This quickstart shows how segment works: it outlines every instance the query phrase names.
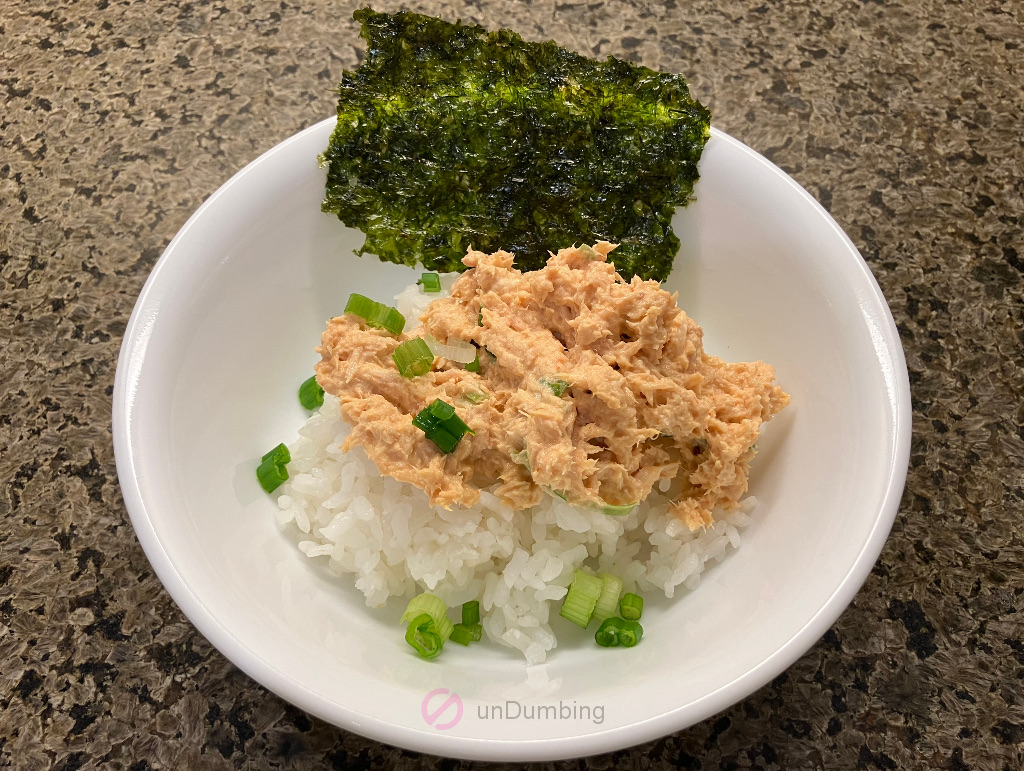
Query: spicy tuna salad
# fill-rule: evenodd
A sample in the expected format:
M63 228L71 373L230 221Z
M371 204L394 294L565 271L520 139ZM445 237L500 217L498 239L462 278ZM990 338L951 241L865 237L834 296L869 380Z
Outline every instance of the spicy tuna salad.
M602 241L594 246L562 249L539 271L519 272L507 251L485 254L470 250L462 262L469 268L451 287L450 296L430 303L417 326L399 336L371 327L351 312L331 320L323 334L315 377L325 391L339 398L341 415L352 427L343 449L360 445L382 473L425 490L431 504L447 507L476 505L481 489L495 485L494 494L515 509L530 509L548 492L577 505L620 515L648 497L657 484L680 478L683 484L670 509L692 529L711 524L715 507L734 508L747 488L748 469L761 427L786 405L790 399L775 382L775 370L765 362L728 363L703 351L701 328L677 306L676 298L653 281L623 281L606 258L614 247ZM406 377L395 364L395 350L421 337L450 346L472 346L476 368L435 356L424 374ZM442 451L412 419L436 399L451 405L469 430L449 454Z
M336 573L352 575L370 607L380 607L396 596L407 601L405 642L423 659L438 656L447 640L467 645L482 638L519 651L530 665L542 662L557 644L558 625L597 626L597 645L631 647L641 641L642 592L655 591L671 599L678 587L695 590L705 569L741 545L740 531L757 515L757 501L745 494L756 441L764 425L790 402L767 363L728 363L704 351L702 330L655 280L623 279L607 259L613 244L561 249L540 270L519 272L510 253L468 251L463 260L467 269L444 292L437 274L428 273L395 298L395 308L356 294L322 334L316 374L299 388L300 400L312 413L291 446L280 445L265 456L257 473L265 490L277 494L279 524L297 538L298 549ZM447 614L462 604L462 622L453 624Z

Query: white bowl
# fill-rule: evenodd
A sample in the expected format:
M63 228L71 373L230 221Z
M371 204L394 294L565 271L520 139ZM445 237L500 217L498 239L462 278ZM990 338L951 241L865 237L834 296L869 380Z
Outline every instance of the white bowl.
M286 700L341 727L385 742L430 753L475 759L534 760L584 756L629 746L684 728L733 704L784 671L831 626L867 576L892 525L905 479L910 437L910 390L899 338L883 296L853 244L823 209L785 173L739 142L716 130L704 151L696 201L675 217L682 245L669 286L680 291L680 305L705 328L706 349L729 360L763 359L773 364L793 403L767 427L754 468L750 489L765 505L762 516L746 530L742 549L706 573L699 588L672 601L649 602L643 642L634 649L600 649L581 635L563 641L544 665L528 669L518 654L483 643L424 662L410 652L396 619L401 609L369 610L349 579L336 579L319 571L274 524L275 504L256 484L254 465L268 447L293 440L304 416L295 387L311 373L321 329L354 290L384 300L418 276L410 269L352 255L362 237L319 209L325 175L316 164L334 123L329 119L283 142L238 173L203 204L168 246L143 289L125 334L115 381L113 433L120 484L139 540L167 590L198 629L237 666Z

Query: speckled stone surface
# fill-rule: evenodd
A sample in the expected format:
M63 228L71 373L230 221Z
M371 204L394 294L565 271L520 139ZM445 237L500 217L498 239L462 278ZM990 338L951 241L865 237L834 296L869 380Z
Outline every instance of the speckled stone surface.
M913 393L914 437L908 483L891 538L867 583L834 627L786 673L733 708L688 730L630 750L550 767L729 769L877 768L1020 769L1024 766L1024 550L1021 520L1024 497L1024 130L1024 6L1018 2L869 1L460 3L436 1L409 4L412 9L518 30L530 39L553 38L591 56L613 54L689 76L720 127L771 158L821 200L862 251L893 310L905 347ZM185 3L90 0L65 3L4 3L0 9L0 653L0 767L77 769L462 768L472 766L395 749L328 726L273 696L232 666L200 636L163 591L134 535L120 495L111 443L111 392L120 340L138 292L164 246L204 198L258 153L333 112L332 86L361 53L349 2L258 0Z

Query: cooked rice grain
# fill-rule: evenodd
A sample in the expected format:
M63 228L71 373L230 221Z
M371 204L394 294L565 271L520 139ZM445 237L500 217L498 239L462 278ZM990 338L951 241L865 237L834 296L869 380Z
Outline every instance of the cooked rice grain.
M380 474L359 447L344 455L339 450L350 429L340 417L338 399L327 393L323 406L308 419L291 449L290 480L280 488L278 522L283 527L296 529L298 548L312 559L329 558L329 567L340 575L351 574L370 607L381 607L393 596L407 599L424 590L436 593L452 608L472 599L480 599L483 628L489 640L521 651L529 664L541 663L557 643L550 625L575 571L584 565L622 577L625 591L659 591L671 598L680 584L689 591L697 586L704 568L740 545L739 531L748 524L755 501L749 497L740 511L716 512L717 522L705 531L693 532L667 512L668 498L657 491L625 518L575 508L552 496L533 509L517 513L486 490L475 508L450 511L429 506L424 491Z

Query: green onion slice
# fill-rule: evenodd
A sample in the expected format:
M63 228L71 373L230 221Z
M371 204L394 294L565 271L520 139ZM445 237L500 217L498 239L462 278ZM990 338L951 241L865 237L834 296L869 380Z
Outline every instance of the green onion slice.
M463 604L462 609L462 624L466 626L471 626L480 622L479 601L473 600Z
M617 577L606 574L601 574L602 590L594 609L593 618L598 621L603 621L616 613L620 594L623 586L622 580Z
M398 345L394 351L392 357L402 377L410 378L426 374L432 366L434 361L434 357L423 338L415 337Z
M299 388L298 393L300 403L306 410L313 410L319 408L324 403L324 390L318 383L314 375L302 383Z
M640 619L643 611L643 598L634 593L626 592L619 601L619 607L620 615L625 619L634 621Z
M288 472L285 465L291 460L288 448L282 443L277 446L263 456L256 472L258 482L267 493L271 493L288 479Z
M477 349L473 343L460 340L449 340L442 344L430 335L426 335L424 339L428 347L435 356L446 358L452 361L466 365L472 363L478 356Z
M366 320L368 326L385 329L387 331L397 336L403 331L405 324L405 317L394 308L387 306L381 305L372 316Z
M426 408L416 415L412 422L414 426L423 430L427 438L437 445L445 454L451 453L466 433L475 434L473 430L455 414L455 408L442 400L437 399Z
M451 640L460 644L468 646L470 642L478 642L482 637L482 624L478 623L470 625L460 623L454 625L453 631L450 637Z
M425 659L433 659L441 653L444 641L437 631L433 617L427 613L421 613L411 620L405 634L405 639L416 651L419 656Z
M426 409L422 410L414 417L412 422L415 427L419 428L428 434L438 431L441 428L438 421Z
M440 399L435 399L427 408L428 412L435 418L440 421L448 420L455 416L455 411L453 406Z
M437 293L441 291L441 285L438 273L428 272L423 274L417 283L423 287L424 292L431 293Z
M442 641L448 640L454 626L447 616L447 609L443 601L432 593L425 592L411 599L401 618L402 622L408 621L424 613L428 614L433 619L436 631Z
M626 620L622 622L622 627L619 631L619 644L623 647L634 647L640 640L643 634L643 628L636 620Z
M471 391L463 394L463 398L474 404L479 404L489 398L489 394L482 391Z
M511 453L510 456L514 463L521 465L529 469L531 468L528 450L526 449L520 451Z
M603 586L602 579L577 569L574 576L560 610L560 615L570 621L585 629L592 618L595 606L601 594Z
M598 644L603 647L614 647L620 644L620 637L623 627L623 620L616 617L609 617L602 622L595 635L595 639Z
M271 493L275 490L288 479L288 473L283 464L277 463L272 460L262 461L258 467L256 472L258 481L261 486L267 493Z
M285 444L281 443L275 447L269 452L262 456L261 461L266 461L269 459L273 459L282 463L289 463L291 459L289 450Z
M435 424L427 428L421 423L417 423L419 416L413 421L416 426L424 431L427 438L432 442L445 454L449 454L454 451L461 438L454 435L443 428Z
M350 296L346 304L344 312L353 314L365 320L368 316L372 314L377 303L369 298L359 294L353 293Z
M570 384L566 380L555 378L542 378L539 382L551 390L556 397L561 397L568 388Z
M396 309L374 301L362 295L352 293L346 305L344 313L351 313L363 319L368 326L383 329L397 336L401 333L405 325L405 318Z
M610 516L625 516L631 513L636 507L638 503L630 503L622 505L615 505L607 504L599 507L601 512Z
M476 358L471 362L465 365L465 369L470 372L479 373L480 371L480 363L479 354L477 354Z

